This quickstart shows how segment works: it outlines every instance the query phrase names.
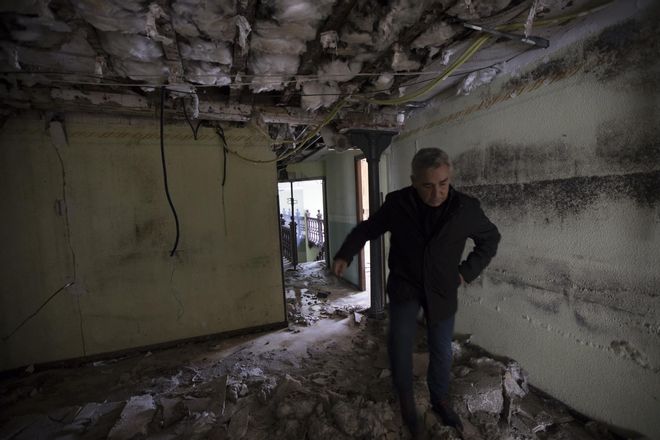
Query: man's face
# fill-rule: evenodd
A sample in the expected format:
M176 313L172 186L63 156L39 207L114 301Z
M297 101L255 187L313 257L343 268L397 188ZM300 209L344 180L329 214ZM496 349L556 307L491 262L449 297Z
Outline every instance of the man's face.
M416 190L419 196L424 203L432 207L438 207L447 199L452 171L446 164L435 168L428 168L424 170L417 176L411 175L412 185Z

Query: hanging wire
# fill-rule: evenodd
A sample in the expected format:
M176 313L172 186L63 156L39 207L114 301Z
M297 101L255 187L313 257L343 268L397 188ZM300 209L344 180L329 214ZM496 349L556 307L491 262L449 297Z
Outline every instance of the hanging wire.
M271 163L286 159L301 150L309 140L319 133L322 128L334 119L337 114L346 103L348 98L345 98L337 103L332 110L315 130L311 132L301 141L299 145L287 153L284 154L273 159L254 159L244 156L236 151L227 148L228 152L244 160L249 162L262 164ZM220 136L217 127L216 132Z
M161 159L163 172L164 186L167 199L175 220L176 231L176 235L174 243L170 253L170 257L174 256L175 252L177 249L180 236L180 228L178 216L171 197L168 184L167 168L165 156L164 141L164 103L166 91L165 87L161 87L160 92L160 141Z

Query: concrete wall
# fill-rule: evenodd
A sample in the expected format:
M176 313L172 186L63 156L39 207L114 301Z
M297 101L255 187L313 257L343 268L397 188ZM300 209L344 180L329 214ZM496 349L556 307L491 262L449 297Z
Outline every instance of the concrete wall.
M175 224L164 193L157 120L148 120L67 115L63 124L68 142L61 136L50 137L45 121L28 115L7 121L0 132L0 207L2 214L0 265L0 331L2 335L0 370L36 363L72 358L285 321L278 232L275 164L251 164L229 154L225 192L221 190L223 156L217 136L209 129L202 129L196 142L186 124L166 125L165 140L170 190L180 221L180 244L174 257L168 256L175 237ZM243 155L263 159L273 156L260 136L247 129L226 129L229 146ZM75 283L59 292L39 310L49 297L71 281ZM14 329L36 311L40 310L13 334Z
M297 179L318 178L324 177L326 175L325 166L325 161L319 160L321 161L300 162L302 163L291 164L287 166L287 171L289 175L289 179L293 180Z
M325 158L326 182L327 186L328 226L330 249L329 254L331 259L339 249L343 241L351 230L357 225L357 212L355 163L356 157L363 154L358 150L350 150L342 153L330 153ZM379 166L381 196L382 200L390 190L390 149L382 154ZM355 285L359 285L358 262L357 254L343 277ZM389 249L389 234L384 237L384 251L386 256ZM370 286L367 282L367 291ZM365 246L369 246L369 241ZM388 268L385 273L387 276Z
M405 132L394 141L392 178L402 184L410 159L417 147L442 146L454 159L457 172L455 183L459 188L480 198L484 209L501 230L503 237L498 255L482 277L461 291L456 331L474 334L474 342L495 353L517 359L530 374L531 382L589 416L660 439L660 122L660 69L657 6L643 14L650 18L643 23L627 21L558 53L514 78L506 76L464 98L445 97L409 120Z
M353 150L341 153L330 153L325 157L327 206L328 231L329 241L329 255L331 259L339 249L346 236L357 223L357 214L355 176L355 156L359 154ZM345 272L344 278L355 285L359 284L357 257Z

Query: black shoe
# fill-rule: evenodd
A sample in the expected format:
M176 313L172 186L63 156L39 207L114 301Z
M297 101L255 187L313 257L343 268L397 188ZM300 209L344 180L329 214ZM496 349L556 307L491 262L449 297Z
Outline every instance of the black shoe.
M451 407L448 402L445 401L441 402L437 402L432 404L433 411L437 413L440 417L444 425L452 427L459 431L463 431L463 426L459 416Z

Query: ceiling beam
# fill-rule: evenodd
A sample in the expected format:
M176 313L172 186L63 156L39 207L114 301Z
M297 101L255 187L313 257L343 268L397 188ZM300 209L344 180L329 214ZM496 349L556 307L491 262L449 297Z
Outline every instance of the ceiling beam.
M32 87L18 90L0 87L0 99L8 106L18 109L33 109L46 110L113 113L119 114L142 115L153 118L158 102L158 92L152 92L146 96L136 93L85 91L72 88L62 88ZM264 104L254 104L228 103L199 96L199 120L205 120L235 122L247 122L258 116L265 123L288 124L292 126L309 125L314 127L323 123L327 114L310 112L298 107L286 107ZM397 114L395 109L386 108L370 113L346 108L342 110L334 122L339 130L346 129L365 128L377 130L391 130L399 127L396 120ZM170 105L169 99L166 103L166 114L170 117L185 118L180 109Z

